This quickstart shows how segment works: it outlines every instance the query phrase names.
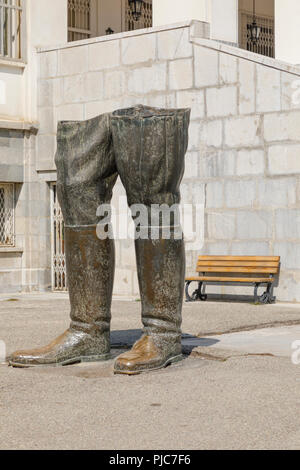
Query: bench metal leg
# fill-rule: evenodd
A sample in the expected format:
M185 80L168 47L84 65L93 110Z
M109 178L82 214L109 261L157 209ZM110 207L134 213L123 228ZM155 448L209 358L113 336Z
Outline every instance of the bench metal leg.
M262 295L258 296L257 291L258 293L258 288L260 285L260 283L256 283L254 289L254 298L255 304L263 304L274 303L277 297L273 296L273 286L270 282L269 284L268 282L267 289Z
M198 288L193 292L191 296L189 294L189 286L193 281L187 281L186 284L185 292L186 294L186 301L189 302L198 300L205 301L207 300L207 296L205 293L205 286L202 281L198 283Z

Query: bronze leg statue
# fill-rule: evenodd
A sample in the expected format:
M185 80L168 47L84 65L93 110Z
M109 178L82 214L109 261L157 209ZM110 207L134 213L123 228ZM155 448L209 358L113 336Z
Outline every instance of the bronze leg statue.
M157 220L158 236L152 237L153 223L151 216L151 205L170 207L180 202L179 187L184 169L184 157L188 142L189 110L164 110L138 106L80 122L60 122L58 126L58 147L56 158L58 177L58 194L65 221L65 242L68 282L71 310L71 323L69 329L46 347L29 351L17 351L8 358L11 366L22 367L71 364L82 361L104 360L109 357L110 345L110 314L114 269L114 244L110 237L100 241L96 234L96 225L102 222L96 214L99 205L110 203L113 187L119 174L126 189L129 205L141 204L146 208L147 220L142 229L148 236L135 241L138 274L142 305L143 336L133 347L131 351L123 354L117 358L114 369L116 373L134 374L163 367L181 359L181 313L184 283L185 260L183 239L175 236L179 228L175 217L167 222L171 235L168 239L163 236L161 230L166 223L162 216Z
M181 314L183 295L185 268L185 255L183 238L178 239L173 235L179 231L175 221L170 220L169 227L165 227L166 222L159 216L158 221L158 232L157 239L151 239L151 222L150 207L154 204L169 207L180 202L179 186L184 172L184 158L187 147L190 110L162 110L140 106L126 110L116 111L112 116L112 125L113 141L118 171L126 190L129 205L142 204L148 208L148 227L141 227L150 236L146 239L136 239L135 244L138 275L142 307L143 336L130 350L117 358L114 368L115 373L134 374L163 367L182 358L181 339ZM168 240L162 237L162 227L170 229L171 236Z
M58 127L58 145L56 159L58 178L57 185L59 200L63 212L65 225L65 243L68 285L71 308L71 327L63 334L45 347L28 351L18 351L12 354L9 359L10 365L21 367L54 365L64 365L82 361L95 361L108 359L110 351L110 313L114 272L114 243L112 239L100 240L96 234L96 225L99 221L96 212L99 205L110 202L113 186L117 177L111 138L109 115L103 115L84 122L59 122Z

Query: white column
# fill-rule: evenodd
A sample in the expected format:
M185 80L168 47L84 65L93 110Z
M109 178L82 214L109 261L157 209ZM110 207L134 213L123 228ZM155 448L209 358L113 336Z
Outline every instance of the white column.
M67 42L67 0L31 0L28 2L28 17L29 15L30 28L27 28L31 46L46 47L53 45L56 45Z
M224 0L153 0L153 26L159 26L176 23L184 21L198 20L210 23L211 33L211 38L236 43L238 42L238 0L226 0L226 6Z
M300 50L299 46L300 42L300 0L275 0L275 52L276 58L293 64L300 64Z
M27 63L24 73L24 103L25 119L29 121L36 121L38 117L37 114L37 77L38 73L36 47L49 47L66 43L68 32L67 0L28 0L25 4L24 14L26 15L26 58Z
M191 20L208 21L208 6L211 0L153 0L153 26L161 26Z
M238 0L226 0L226 2L223 0L211 0L211 38L213 39L225 41L230 42L237 44L238 42Z

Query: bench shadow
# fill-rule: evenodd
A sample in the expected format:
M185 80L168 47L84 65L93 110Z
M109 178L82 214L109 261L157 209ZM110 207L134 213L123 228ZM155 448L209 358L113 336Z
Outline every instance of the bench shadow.
M115 330L111 332L111 348L117 350L126 349L130 349L135 342L141 337L142 333L142 329L131 329L129 330ZM195 348L200 347L208 347L214 345L220 341L212 338L199 338L195 336L188 334L182 333L182 347L184 356L189 356Z

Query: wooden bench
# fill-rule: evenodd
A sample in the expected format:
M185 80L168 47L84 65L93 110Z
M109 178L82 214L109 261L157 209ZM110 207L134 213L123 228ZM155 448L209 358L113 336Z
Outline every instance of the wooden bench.
M210 283L214 284L244 285L249 284L254 286L254 293L255 303L261 303L265 304L275 302L275 298L273 295L273 285L275 278L274 276L279 273L280 260L280 256L199 256L196 269L198 276L185 278L186 286L186 301L193 301L200 300L204 301L208 298L205 292L205 285ZM198 282L198 287L190 296L189 291L189 287L192 282ZM262 285L266 285L267 289L262 295L258 296L258 288Z

